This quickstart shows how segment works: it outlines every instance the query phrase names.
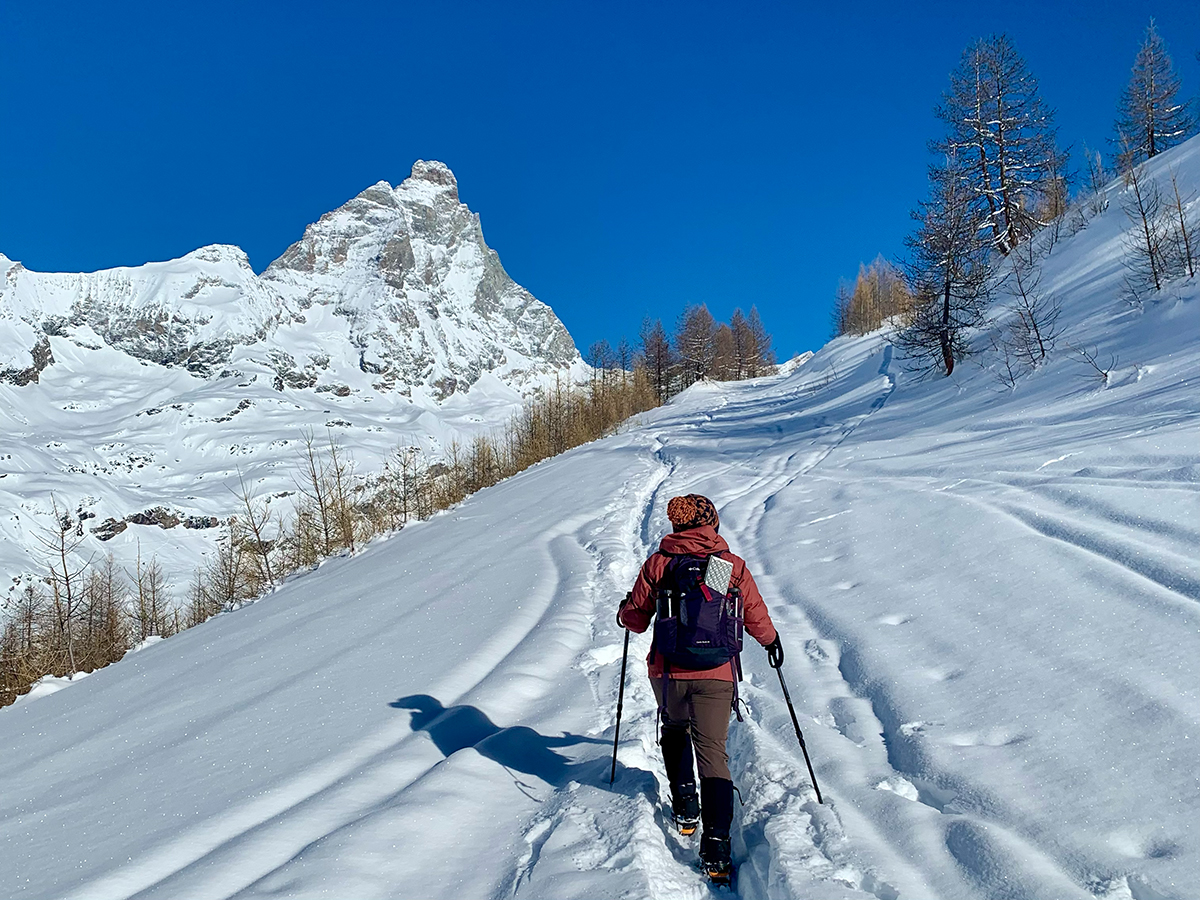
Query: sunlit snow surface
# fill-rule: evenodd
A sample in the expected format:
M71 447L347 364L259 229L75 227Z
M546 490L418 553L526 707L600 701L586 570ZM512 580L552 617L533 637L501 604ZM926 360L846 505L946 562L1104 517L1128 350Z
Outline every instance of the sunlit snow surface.
M622 638L612 613L666 527L667 499L694 490L718 502L723 533L754 569L787 648L785 671L827 804L817 806L776 679L756 645L745 654L747 719L731 726L732 769L743 799L734 823L739 896L750 898L1133 898L1200 897L1200 289L1179 281L1139 311L1121 301L1120 209L1112 208L1053 251L1042 283L1063 300L1064 340L1120 357L1106 387L1064 349L1011 390L968 363L953 378L916 382L879 336L835 341L786 378L695 388L624 433L549 461L351 558L333 559L256 604L159 643L54 694L0 712L0 886L17 898L379 897L702 898L712 894L692 867L696 845L671 831L643 657L649 637L633 638L616 784L607 785ZM1200 143L1168 156L1198 188Z
M338 371L350 394L273 388L271 370L248 351L235 354L238 376L205 380L178 369L148 366L105 345L92 350L62 338L50 338L57 363L44 371L39 383L17 387L0 383L0 425L8 439L0 442L0 572L7 577L45 570L46 559L38 541L52 525L52 500L64 511L86 510L88 534L80 552L98 559L110 552L131 573L140 547L143 560L156 556L180 601L222 530L132 526L105 542L89 533L103 521L162 506L178 515L225 519L239 511L242 484L255 499L273 498L274 510L292 515L292 499L301 486L306 434L313 437L318 453L326 453L331 440L350 452L359 473L375 474L399 447L419 446L437 461L454 440L467 445L475 434L498 433L524 403L520 391L487 372L468 390L437 402L419 387L412 398L372 390L371 376L346 363ZM564 382L582 376L582 364L561 372ZM554 375L536 379L553 386Z

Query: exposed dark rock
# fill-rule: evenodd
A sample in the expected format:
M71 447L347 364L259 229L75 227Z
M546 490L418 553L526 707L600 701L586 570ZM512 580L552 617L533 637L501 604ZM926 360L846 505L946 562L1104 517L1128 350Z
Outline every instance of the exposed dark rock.
M182 522L184 528L196 530L219 527L220 521L218 518L210 516L187 516Z
M111 517L90 531L101 541L107 541L126 530L127 524L124 519L120 520Z
M8 382L19 387L38 382L42 371L54 362L49 339L44 333L29 351L32 358L32 365L23 369L12 368L0 370L0 382Z
M188 529L204 529L217 527L221 524L219 518L208 516L182 515L162 507L157 507L132 514L123 519L108 518L91 531L100 541L107 541L126 530L129 525L157 526L166 530L180 525ZM95 518L94 514L89 513L80 518Z
M181 518L164 507L157 507L129 515L126 519L127 524L157 526L164 529L172 528L180 524Z

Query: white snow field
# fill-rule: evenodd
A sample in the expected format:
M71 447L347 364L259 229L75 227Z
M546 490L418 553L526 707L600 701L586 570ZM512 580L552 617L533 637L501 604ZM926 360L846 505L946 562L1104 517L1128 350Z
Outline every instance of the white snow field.
M703 898L714 894L692 866L697 844L672 833L644 663L648 635L633 638L616 784L607 783L623 636L613 612L666 527L667 499L694 490L716 500L730 545L750 562L783 637L786 675L827 802L817 805L776 678L756 644L745 652L747 719L730 727L731 766L743 800L734 823L739 896L747 898L1187 900L1200 894L1200 288L1180 279L1139 309L1123 301L1122 214L1115 204L1076 236L1063 239L1046 262L1043 286L1062 300L1064 336L1047 364L1006 389L982 366L966 362L951 379L914 380L881 335L834 341L790 376L694 388L621 434L553 459L352 557L334 559L248 607L151 646L58 692L0 711L0 894L16 898ZM1200 186L1200 143L1194 141L1164 157L1194 190ZM1104 383L1065 349L1066 342L1120 357Z

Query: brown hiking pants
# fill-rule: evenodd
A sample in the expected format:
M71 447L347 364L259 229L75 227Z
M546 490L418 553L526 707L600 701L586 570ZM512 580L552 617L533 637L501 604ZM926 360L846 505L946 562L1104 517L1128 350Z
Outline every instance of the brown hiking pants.
M715 778L730 779L726 743L735 685L729 681L714 679L668 679L663 727L665 740L667 730L677 730L689 735L695 755L700 778ZM663 707L663 678L650 678L659 707Z

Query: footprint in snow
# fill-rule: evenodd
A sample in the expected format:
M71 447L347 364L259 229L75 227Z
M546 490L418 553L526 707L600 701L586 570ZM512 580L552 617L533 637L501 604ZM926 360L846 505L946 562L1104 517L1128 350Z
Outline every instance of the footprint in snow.
M919 800L919 792L915 785L902 776L896 775L877 784L875 790L892 792L907 800L915 802Z
M823 662L829 660L829 655L816 639L809 639L805 641L804 648L805 655L811 660L815 662Z
M1023 733L1015 732L1000 728L976 732L963 732L947 735L944 740L952 746L963 747L999 747L1022 743L1028 739L1028 735Z
M1148 836L1142 833L1121 830L1110 835L1109 844L1121 854L1130 858L1153 859L1169 859L1179 854L1181 848L1178 842L1163 835Z

